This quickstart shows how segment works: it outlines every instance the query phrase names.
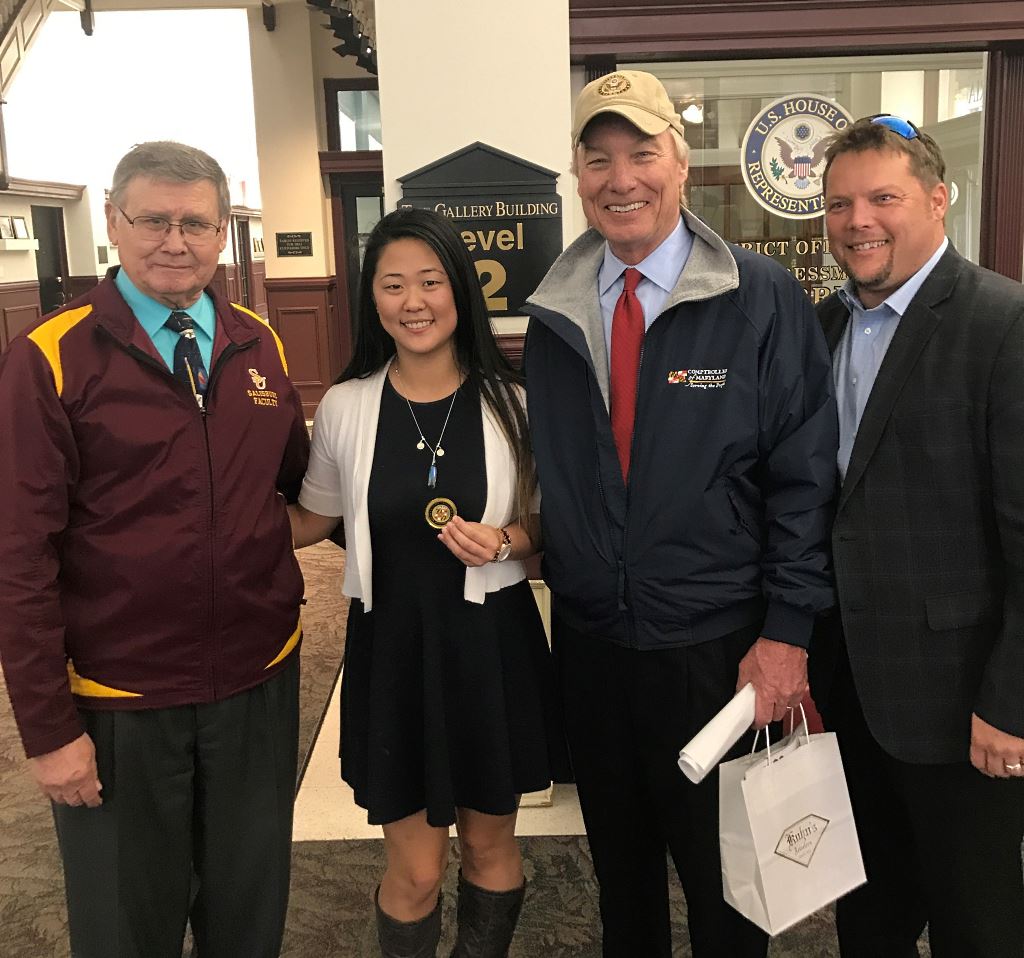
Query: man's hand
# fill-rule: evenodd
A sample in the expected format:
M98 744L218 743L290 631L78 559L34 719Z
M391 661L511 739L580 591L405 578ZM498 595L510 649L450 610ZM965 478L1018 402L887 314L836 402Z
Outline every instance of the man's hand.
M970 757L972 765L985 775L998 778L1011 778L1024 776L1024 739L1012 735L994 727L983 720L976 714L972 714L972 720Z
M96 807L102 804L101 792L102 786L98 778L94 744L89 736L83 733L79 738L52 752L30 759L30 767L37 784L45 795L56 804Z
M771 721L779 721L785 716L787 709L798 707L808 688L807 671L807 654L804 649L785 643L760 637L740 662L738 674L737 691L749 683L753 685L756 695L755 716L753 726L756 730L763 728Z

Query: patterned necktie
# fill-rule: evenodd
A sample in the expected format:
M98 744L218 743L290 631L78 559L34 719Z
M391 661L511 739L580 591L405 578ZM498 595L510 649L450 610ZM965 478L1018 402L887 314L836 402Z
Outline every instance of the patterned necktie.
M637 381L645 329L643 309L636 295L636 288L643 276L637 269L630 267L625 270L624 288L615 306L613 315L611 339L610 390L610 413L612 430L624 479L628 480L631 447L636 405Z
M185 383L196 398L197 405L202 408L208 381L208 374L197 343L192 318L184 311L174 310L165 323L166 327L179 334L179 339L175 347L173 362L173 374Z

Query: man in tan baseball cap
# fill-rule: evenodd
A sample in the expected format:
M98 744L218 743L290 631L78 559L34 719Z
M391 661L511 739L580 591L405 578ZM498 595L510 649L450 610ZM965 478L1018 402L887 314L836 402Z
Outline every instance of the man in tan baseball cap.
M552 627L573 765L601 896L604 958L671 958L666 849L685 890L694 958L764 958L768 937L723 901L719 848L717 772L692 785L675 766L679 750L745 683L754 685L758 728L800 702L806 687L806 651L815 614L833 604L825 546L838 438L828 350L810 302L794 278L771 260L726 243L681 205L689 160L679 116L661 81L646 72L621 70L588 83L576 102L572 139L577 188L591 229L565 249L524 309L531 316L524 358L533 449L543 496L544 577L553 592ZM739 742L735 754L750 748L752 735Z

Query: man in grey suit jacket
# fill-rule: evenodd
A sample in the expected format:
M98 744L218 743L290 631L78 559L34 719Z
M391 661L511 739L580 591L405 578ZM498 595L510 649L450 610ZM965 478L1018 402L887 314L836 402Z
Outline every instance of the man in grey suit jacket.
M1024 287L963 260L945 238L945 165L935 141L904 120L884 115L859 121L833 139L826 157L826 222L832 253L850 277L845 287L818 307L833 357L839 404L841 488L832 538L839 609L819 628L811 656L813 690L827 725L838 732L864 853L868 883L839 902L837 918L842 958L901 958L918 955L916 942L927 921L934 958L1020 958L1024 953L1024 886L1021 862L1024 808Z

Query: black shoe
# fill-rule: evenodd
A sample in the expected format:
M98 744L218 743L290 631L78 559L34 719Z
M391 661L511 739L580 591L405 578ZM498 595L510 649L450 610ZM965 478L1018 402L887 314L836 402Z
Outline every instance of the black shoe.
M525 893L525 881L521 887L509 891L495 892L478 887L464 878L460 870L458 881L457 942L450 958L506 958L518 920Z
M374 896L378 936L382 958L436 958L436 952L441 932L441 894L432 912L422 919L407 922L398 920L383 912L378 901L379 885Z

